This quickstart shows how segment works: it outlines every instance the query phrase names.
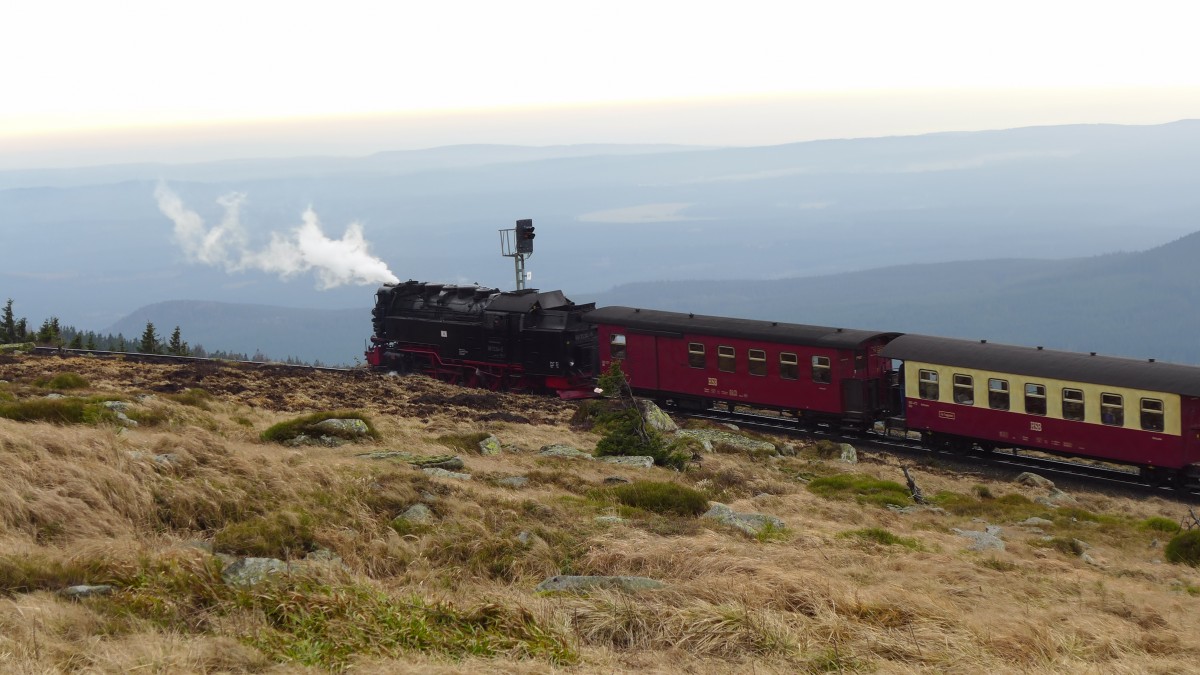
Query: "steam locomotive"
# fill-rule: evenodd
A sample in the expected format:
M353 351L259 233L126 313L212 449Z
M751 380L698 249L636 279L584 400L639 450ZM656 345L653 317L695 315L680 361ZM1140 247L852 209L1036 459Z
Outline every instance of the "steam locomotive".
M366 358L372 366L419 372L468 386L556 393L567 398L591 396L594 375L618 362L636 394L701 410L720 405L776 410L803 423L920 434L925 444L961 452L1022 448L1136 466L1147 480L1158 483L1200 485L1200 367L918 335L699 315L632 308L573 304L560 292L515 291L411 282L385 285L377 291L372 342Z
M378 289L373 314L373 334L366 358L369 365L404 372L419 372L456 384L504 391L553 392L565 398L587 397L592 394L596 341L594 327L582 320L595 304L576 305L559 291L541 292L533 289L505 292L493 288L425 283L410 280L401 284L386 284Z

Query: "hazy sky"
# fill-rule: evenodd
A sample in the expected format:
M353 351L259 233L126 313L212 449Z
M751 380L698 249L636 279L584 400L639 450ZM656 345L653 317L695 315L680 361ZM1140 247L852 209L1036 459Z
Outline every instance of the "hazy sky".
M5 2L0 10L0 92L0 168L154 159L179 161L251 154L354 153L458 143L668 142L706 144L763 144L822 138L1076 122L1155 123L1200 116L1200 43L1194 36L1200 13L1194 2L956 1L765 2L641 1L377 2L119 1Z

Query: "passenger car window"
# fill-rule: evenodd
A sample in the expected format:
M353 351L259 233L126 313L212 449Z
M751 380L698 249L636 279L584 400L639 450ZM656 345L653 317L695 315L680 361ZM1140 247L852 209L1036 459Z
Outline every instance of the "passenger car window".
M919 370L919 394L920 398L930 400L938 400L939 396L939 391L938 372L931 370Z
M1155 399L1143 398L1141 401L1141 426L1143 430L1156 431L1161 431L1165 430L1163 401Z
M694 343L688 343L688 365L693 368L706 368L705 347L702 343Z
M1082 391L1077 389L1068 389L1064 388L1062 391L1062 415L1065 420L1084 421L1085 417L1084 395Z
M794 380L798 379L798 359L796 354L792 353L781 353L779 358L780 376L783 379Z
M718 370L725 372L735 372L735 348L727 346L718 346Z
M748 353L749 364L748 368L750 375L761 376L767 375L766 352L763 350L751 349Z
M1123 398L1120 394L1102 393L1101 398L1101 420L1103 424L1115 426L1124 426L1124 413Z
M953 397L955 403L966 405L974 405L973 377L969 375L955 374L953 377Z
M1010 410L1010 405L1009 384L1007 380L993 378L989 378L988 383L988 400L990 408L1000 410Z
M626 358L626 337L622 334L614 334L611 335L610 344L610 357L613 359L621 359Z
M827 384L832 382L830 362L829 357L821 356L812 356L812 378L814 382Z
M1040 415L1046 415L1046 411L1045 386L1040 384L1028 383L1025 386L1025 411L1027 414Z

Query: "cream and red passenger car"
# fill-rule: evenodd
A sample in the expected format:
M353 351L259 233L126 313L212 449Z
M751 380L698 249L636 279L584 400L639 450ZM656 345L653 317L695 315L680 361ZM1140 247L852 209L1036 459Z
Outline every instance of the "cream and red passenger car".
M908 430L920 431L936 446L965 449L1026 448L1134 465L1153 478L1172 481L1200 477L1200 367L1112 357L908 334L895 338L882 350L882 356L903 362L901 377L903 397L900 405Z

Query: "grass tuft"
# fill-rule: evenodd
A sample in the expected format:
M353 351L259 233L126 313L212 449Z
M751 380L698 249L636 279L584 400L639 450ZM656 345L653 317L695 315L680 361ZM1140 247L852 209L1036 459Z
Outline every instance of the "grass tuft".
M239 555L287 559L300 557L316 548L313 532L313 518L307 514L288 511L278 511L271 514L227 525L215 534L213 544L214 551Z
M1174 520L1160 516L1156 516L1145 520L1140 523L1141 528L1147 530L1172 534L1179 532L1181 528L1178 522Z
M855 538L865 542L873 543L884 546L891 546L896 545L916 551L924 551L925 547L920 542L914 538L896 535L883 528L874 527L841 532L837 536L841 538Z
M78 374L71 372L65 372L57 375L52 378L40 378L34 381L35 386L48 389L61 390L81 389L89 386L88 381Z
M166 399L183 405L187 405L205 410L209 410L213 398L212 394L201 388L190 388L183 392L163 395Z
M1200 567L1200 528L1183 532L1173 537L1164 549L1165 558L1170 562L1189 565L1193 567Z
M443 435L437 438L436 442L446 447L461 453L467 453L480 454L479 443L488 438L491 434L487 432L477 432L475 433L453 434Z
M102 400L72 397L63 398L39 398L0 403L0 417L22 422L45 422L55 424L75 424L96 423L116 420L115 414L101 405Z
M622 505L662 514L671 514L683 516L697 516L708 510L708 500L702 492L676 483L649 481L637 481L630 484L617 486L608 490Z
M1048 548L1056 550L1066 555L1071 555L1077 557L1083 554L1085 550L1083 544L1077 539L1065 537L1051 537L1047 539L1038 539L1030 542L1030 545L1041 548Z
M904 506L912 503L911 495L906 487L893 481L888 481L861 474L839 474L815 479L808 483L808 489L819 496L831 499L853 499L862 504L872 504L882 507L887 505Z
M330 419L357 419L366 423L368 428L368 435L373 438L378 439L379 435L372 423L365 414L354 411L341 410L314 413L275 424L261 433L261 440L269 442L284 442L302 435L320 435L340 437L352 440L357 437L349 432L343 432L333 429L324 429L316 427L318 423Z

